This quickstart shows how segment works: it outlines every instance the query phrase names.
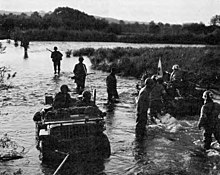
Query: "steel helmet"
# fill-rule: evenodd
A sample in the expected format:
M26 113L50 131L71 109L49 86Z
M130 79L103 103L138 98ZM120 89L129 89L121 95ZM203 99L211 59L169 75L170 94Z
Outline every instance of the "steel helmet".
M178 70L179 69L179 65L178 64L174 64L176 65L173 65L172 70Z
M207 90L207 91L204 92L202 98L206 100L206 99L211 98L212 100L213 94L212 92Z
M60 88L61 92L65 91L66 89L67 92L71 92L70 91L67 85L63 84L65 85L62 85Z
M81 55L79 58L79 61L83 61L84 59Z
M151 79L155 81L157 80L157 75L155 74L151 76Z
M150 86L154 84L154 80L150 79L152 78L147 78L145 81L145 85L148 86Z
M88 91L83 91L82 96L87 99L91 99L92 94Z

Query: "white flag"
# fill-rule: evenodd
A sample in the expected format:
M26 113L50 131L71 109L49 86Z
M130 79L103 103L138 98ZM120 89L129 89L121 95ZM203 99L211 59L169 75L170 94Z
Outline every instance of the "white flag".
M159 57L158 67L158 71L157 74L159 77L163 77L162 65L161 60Z

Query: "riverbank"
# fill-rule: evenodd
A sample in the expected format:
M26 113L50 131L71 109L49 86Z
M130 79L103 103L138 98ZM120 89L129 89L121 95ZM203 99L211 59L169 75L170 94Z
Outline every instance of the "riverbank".
M138 78L142 75L145 70L151 75L156 74L157 72L157 66L159 58L161 59L163 71L171 72L173 64L178 64L182 70L186 71L186 78L195 83L201 84L202 86L215 85L219 82L220 76L220 61L219 57L220 55L220 51L219 47L205 47L201 48L193 47L176 47L154 48L134 48L128 47L126 48L118 47L113 49L107 48L101 48L97 49L89 48L85 48L78 50L74 52L74 56L79 55L85 55L89 56L92 64L92 68L98 70L109 72L112 67L116 67L119 75L126 76L132 76Z

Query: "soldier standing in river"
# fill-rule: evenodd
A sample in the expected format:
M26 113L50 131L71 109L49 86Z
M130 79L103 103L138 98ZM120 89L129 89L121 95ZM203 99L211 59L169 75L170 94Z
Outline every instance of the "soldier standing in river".
M75 75L75 82L77 86L77 88L76 88L78 93L81 94L84 90L85 86L85 82L87 74L87 70L86 66L83 62L84 59L81 55L79 58L79 63L75 65L73 72Z
M108 103L114 102L114 99L119 99L119 96L117 90L117 80L115 75L116 71L115 67L114 69L113 67L111 70L111 73L107 76L106 81L107 88L108 98Z
M54 50L51 54L51 57L53 62L54 70L54 74L58 73L59 75L60 73L60 62L62 59L63 54L59 51L58 50L58 49L55 45Z
M157 115L159 114L161 115L163 107L164 107L163 104L163 98L166 93L165 89L162 84L163 83L163 79L160 77L155 77L155 81L154 79L151 79L155 82L154 83L152 90L150 94L150 107L149 105L150 111L150 118L152 122L156 124L156 119L155 121L156 117L158 119ZM153 76L152 78L154 78Z
M203 94L204 104L201 109L200 118L198 123L198 127L199 129L204 128L203 138L204 146L205 149L210 149L210 148L212 141L212 134L218 142L220 145L220 121L219 117L220 113L220 104L213 102L212 97L212 92L208 91L205 91Z
M150 94L152 90L154 83L152 79L151 78L147 78L145 81L145 86L140 90L137 103L137 111L136 128L136 134L137 138L143 137L145 133L146 127L148 120L148 111L150 104Z

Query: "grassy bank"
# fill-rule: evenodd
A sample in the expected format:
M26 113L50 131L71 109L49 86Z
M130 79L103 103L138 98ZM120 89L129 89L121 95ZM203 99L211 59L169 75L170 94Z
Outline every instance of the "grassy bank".
M85 48L74 52L73 55L79 55L81 54L89 56L92 63L92 67L97 70L108 71L113 67L117 68L119 74L125 76L129 76L140 77L146 69L150 74L156 74L157 70L158 59L161 58L163 70L171 73L173 64L179 64L182 70L188 72L188 78L197 83L207 84L208 83L214 84L218 83L220 76L220 49L216 47L193 48L177 47L153 48L122 48L118 47L113 49L105 48L96 49L89 48Z

